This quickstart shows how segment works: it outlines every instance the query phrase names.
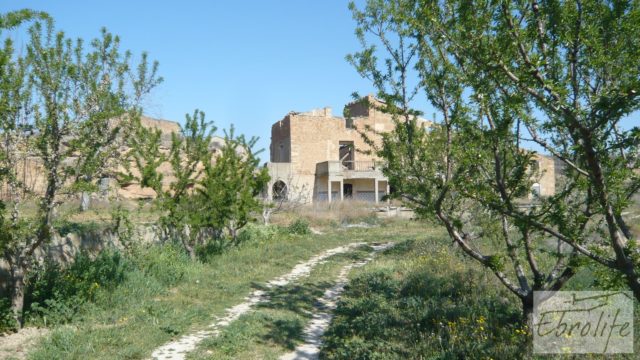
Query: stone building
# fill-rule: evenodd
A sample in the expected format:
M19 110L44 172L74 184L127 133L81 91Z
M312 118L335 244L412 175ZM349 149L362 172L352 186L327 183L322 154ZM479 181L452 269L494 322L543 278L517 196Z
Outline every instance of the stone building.
M289 197L302 198L308 201L332 201L350 199L377 202L390 191L387 178L381 172L379 159L372 154L362 153L371 150L356 128L361 130L367 127L376 132L387 132L393 130L394 126L391 116L369 106L378 100L369 95L366 99L345 105L345 113L349 114L348 118L333 116L330 108L317 109L307 112L291 112L271 127L270 161L267 165L272 179L268 191L269 198ZM380 137L370 132L371 139L375 142L380 142Z
M344 106L348 118L333 116L330 108L317 109L306 112L291 112L271 127L270 161L266 164L272 177L266 195L271 199L287 198L306 202L323 201L332 201L349 199L378 202L391 190L387 179L382 173L379 160L375 155L366 153L370 148L356 128L361 130L367 127L375 131L368 132L370 139L377 143L382 139L374 134L392 131L395 125L390 115L382 112L368 104L379 104L379 100L370 95L368 97ZM538 167L540 175L532 189L532 193L537 193L541 196L547 196L555 193L555 166L552 158L537 154L534 166ZM430 122L422 119L423 126L430 126Z
M16 163L18 179L23 185L25 193L43 194L46 188L46 180L41 157L36 154L26 154L19 154L20 160ZM113 177L105 177L98 180L99 193L105 197L117 196L121 198L134 200L155 198L155 191L150 188L143 188L134 182L120 186ZM180 134L181 130L179 123L171 121L142 116L140 120L143 127L160 130L161 134L159 150L166 155L170 152L173 133ZM168 189L170 185L175 179L169 162L167 160L159 166L158 170L162 175L163 188ZM211 140L210 149L214 154L222 149L225 140L218 136L213 136ZM0 183L0 199L12 199L9 188ZM117 150L124 155L130 149L123 144ZM66 159L69 165L76 159L71 156ZM109 172L124 171L123 168L116 168ZM132 165L133 175L139 175Z

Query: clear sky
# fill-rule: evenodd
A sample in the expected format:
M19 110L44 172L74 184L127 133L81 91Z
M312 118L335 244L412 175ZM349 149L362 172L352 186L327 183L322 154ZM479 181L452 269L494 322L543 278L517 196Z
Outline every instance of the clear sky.
M355 24L347 7L348 0L254 0L206 1L186 0L180 1L152 0L1 0L0 12L24 8L47 11L55 20L57 28L64 30L69 37L95 38L103 26L121 37L123 49L131 49L135 55L145 51L160 64L159 71L164 81L151 96L145 110L149 116L182 122L185 114L199 108L220 128L228 128L232 122L239 132L260 137L259 146L266 151L260 156L267 161L271 125L290 111L302 111L329 106L333 108L334 114L341 115L343 106L351 100L351 94L356 91L362 94L373 92L373 87L345 61L345 55L360 48L354 33Z
M186 0L180 1L154 0L0 0L0 12L25 8L47 11L55 19L57 27L65 31L68 36L89 39L99 36L99 28L105 27L122 38L122 49L130 49L135 55L147 50L151 58L160 61L160 74L165 80L153 93L146 104L145 113L153 117L182 122L185 114L201 108L220 130L233 123L239 132L249 136L260 136L258 147L266 150L260 157L267 161L271 125L290 111L302 111L329 106L336 115L342 115L342 107L352 100L351 95L355 91L363 95L375 91L369 82L361 78L352 66L345 61L345 56L361 48L354 34L355 24L347 7L349 0ZM433 111L423 98L413 106L425 112L425 117L430 118ZM637 112L623 122L623 129L639 125L640 117Z

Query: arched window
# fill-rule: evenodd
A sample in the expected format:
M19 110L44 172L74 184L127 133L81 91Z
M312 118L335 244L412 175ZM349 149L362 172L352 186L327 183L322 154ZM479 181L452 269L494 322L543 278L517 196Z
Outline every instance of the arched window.
M279 201L286 200L287 198L287 187L286 185L283 181L279 180L273 184L272 188L272 192L273 200Z

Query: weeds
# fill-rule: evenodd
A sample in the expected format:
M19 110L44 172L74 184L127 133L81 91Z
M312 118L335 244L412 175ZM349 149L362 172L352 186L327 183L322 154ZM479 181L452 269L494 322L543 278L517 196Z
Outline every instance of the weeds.
M303 219L299 218L292 222L288 227L288 231L290 234L297 235L306 235L311 233L310 227L309 226L309 222Z
M508 299L509 295L494 284L479 271L451 253L445 258L442 253L452 251L434 239L424 239L419 241L405 243L386 253L385 259L358 274L348 286L339 305L333 322L325 337L324 358L329 359L364 358L371 359L442 358L450 359L463 358L511 358L515 354L521 354L528 338L519 334L519 308Z
M80 253L75 257L75 261L68 268L63 268L58 264L48 261L34 269L30 274L27 283L25 302L25 312L30 322L37 324L62 324L71 321L82 305L86 302L95 300L98 290L103 289L107 291L113 290L117 285L123 281L131 265L119 252L106 250L92 258L85 253Z

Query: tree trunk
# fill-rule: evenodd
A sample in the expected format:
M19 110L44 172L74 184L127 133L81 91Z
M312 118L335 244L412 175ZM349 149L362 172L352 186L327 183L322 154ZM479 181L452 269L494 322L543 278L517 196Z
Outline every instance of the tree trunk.
M87 192L82 192L81 195L80 211L83 212L85 212L89 210L90 208L91 199L89 193Z
M20 329L24 324L23 311L24 313L24 302L25 280L25 273L26 273L24 264L22 262L18 261L15 268L12 272L11 297L11 308L16 322Z
M523 325L526 325L529 330L532 331L533 325L533 312L534 308L533 295L533 291L530 291L527 296L521 297L522 307L522 321Z
M262 211L263 225L268 226L270 221L270 218L272 210L270 209L265 209Z
M229 235L231 237L233 245L236 246L238 245L237 230L235 227L228 227Z
M191 260L195 260L196 256L194 246L191 245L191 234L190 229L188 225L185 225L183 229L183 233L179 235L182 241L183 245L189 256Z

